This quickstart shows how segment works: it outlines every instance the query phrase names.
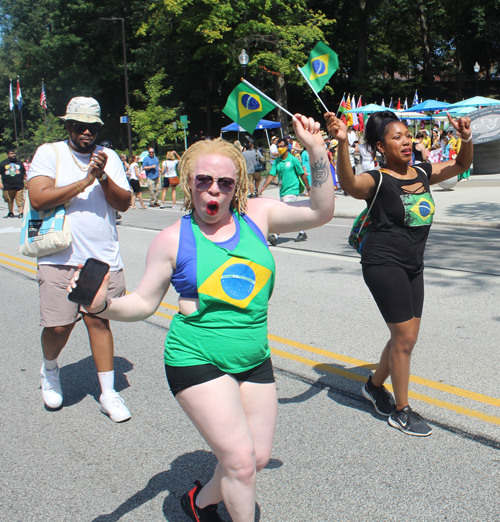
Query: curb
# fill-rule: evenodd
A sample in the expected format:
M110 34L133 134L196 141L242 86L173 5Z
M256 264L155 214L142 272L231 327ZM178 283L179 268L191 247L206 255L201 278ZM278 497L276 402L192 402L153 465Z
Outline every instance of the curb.
M433 221L433 224L445 225L454 226L462 226L479 228L500 229L500 223L495 223L476 221L447 220L439 219ZM357 218L359 214L344 212L339 212L334 214L334 218L355 219Z

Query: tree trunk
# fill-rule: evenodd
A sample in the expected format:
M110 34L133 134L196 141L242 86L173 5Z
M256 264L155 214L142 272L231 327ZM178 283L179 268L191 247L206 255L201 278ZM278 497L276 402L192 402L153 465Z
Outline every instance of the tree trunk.
M279 76L273 75L273 79L275 95L275 101L287 110L287 96L286 85L283 74ZM287 134L288 132L289 117L286 113L278 109L278 118L281 124L284 133Z
M421 28L422 36L422 45L424 56L424 73L427 77L428 85L432 93L434 90L434 75L432 63L431 58L430 48L428 40L428 32L425 11L424 6L422 0L418 0L417 4L419 12L419 19Z
M369 38L368 29L368 17L367 0L359 0L359 11L358 40L357 63L357 80L363 80L366 74L367 58L368 36Z

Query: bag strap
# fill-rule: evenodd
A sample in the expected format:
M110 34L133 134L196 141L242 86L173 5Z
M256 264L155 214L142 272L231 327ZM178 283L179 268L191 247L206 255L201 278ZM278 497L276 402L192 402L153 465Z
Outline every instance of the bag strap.
M357 236L358 237L362 230L367 219L374 204L379 191L380 187L382 183L382 173L383 172L379 171L379 182L374 196L371 204L370 205L361 225L358 233Z
M58 149L54 143L50 143L53 148L55 152L56 158L56 163L55 182L55 187L57 187L58 175L59 175L60 167L60 155Z

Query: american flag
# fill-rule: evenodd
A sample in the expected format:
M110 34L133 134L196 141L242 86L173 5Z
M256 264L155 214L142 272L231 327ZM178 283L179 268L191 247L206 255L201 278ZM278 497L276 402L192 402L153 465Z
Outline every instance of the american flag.
M40 105L45 109L47 109L46 96L44 86L44 82L42 81L41 93L40 98Z

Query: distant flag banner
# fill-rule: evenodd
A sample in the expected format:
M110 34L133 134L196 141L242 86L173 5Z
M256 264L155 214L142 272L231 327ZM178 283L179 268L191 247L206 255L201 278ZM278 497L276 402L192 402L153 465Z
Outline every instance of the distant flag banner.
M318 42L310 53L308 61L304 67L300 68L303 74L307 79L312 87L317 92L321 91L338 68L339 65L338 56L332 49L322 42Z
M18 101L18 110L21 111L23 107L22 93L21 91L19 79L17 79L17 83L16 98Z
M12 81L10 82L9 99L9 107L11 111L12 111L14 107L13 96L12 85Z
M404 111L408 109L407 97L406 99L405 97L405 100L403 108ZM407 119L406 122L407 122L407 126L410 126L411 122L411 120Z
M353 119L352 114L348 113L346 113L347 122L346 124L348 127L353 125ZM348 95L346 102L346 111L347 111L351 110L351 106L350 95Z
M392 96L390 100L389 107L391 109L393 109L393 100Z
M352 116L353 124L353 128L358 129L359 122L358 117L356 113L353 113ZM353 94L351 101L351 106L353 109L356 108L356 104L355 97Z
M345 113L346 110L345 94L344 94L339 106L337 113L338 114L340 114L340 118L346 125L347 123L347 119Z
M385 107L385 103L384 99L382 99L381 106L384 107Z
M226 115L248 132L252 134L262 118L275 108L273 104L264 98L254 89L244 83L240 83L231 93L223 110Z
M359 123L358 130L359 132L363 132L364 130L364 116L362 113L358 113L358 119ZM357 108L361 108L362 106L361 95L358 99Z
M416 89L413 102L413 106L418 105L419 101L418 92Z
M40 98L40 105L44 108L42 109L47 109L46 96L44 86L44 82L42 81L41 93Z
M398 98L398 102L397 105L396 110L400 111L401 109L401 103L400 98Z

